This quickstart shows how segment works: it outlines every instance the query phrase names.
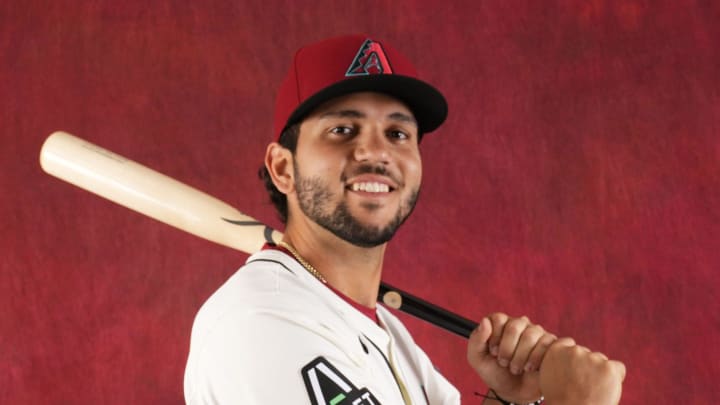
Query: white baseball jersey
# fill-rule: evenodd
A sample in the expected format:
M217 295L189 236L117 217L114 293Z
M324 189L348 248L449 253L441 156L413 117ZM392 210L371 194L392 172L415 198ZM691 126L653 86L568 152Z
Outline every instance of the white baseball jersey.
M379 326L310 274L292 257L279 250L269 249L252 255L244 266L210 297L200 310L193 325L189 357L185 374L185 397L188 404L311 404L315 405L432 404L460 404L460 393L435 369L426 355L414 342L402 323L384 307L378 306Z

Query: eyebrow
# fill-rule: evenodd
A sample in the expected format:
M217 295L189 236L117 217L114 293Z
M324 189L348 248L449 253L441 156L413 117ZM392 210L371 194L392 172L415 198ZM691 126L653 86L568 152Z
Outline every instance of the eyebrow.
M347 118L364 118L367 116L365 114L357 110L333 110L324 113L320 115L320 118L332 117ZM417 122L413 116L403 113L399 112L395 112L388 115L391 120L405 122L417 125Z

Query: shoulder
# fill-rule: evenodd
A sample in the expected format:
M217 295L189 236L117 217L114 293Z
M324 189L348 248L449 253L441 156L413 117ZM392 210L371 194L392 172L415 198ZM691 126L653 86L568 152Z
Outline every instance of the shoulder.
M254 325L265 326L264 322L272 322L273 317L266 316L270 314L289 314L322 309L321 305L312 305L300 306L299 303L316 302L318 297L314 290L318 289L306 277L293 259L281 252L267 249L249 257L245 265L237 271L207 299L198 312L193 325L192 345L202 345L207 336L220 329L226 334L229 330L252 320Z
M337 297L328 296L329 290L308 274L293 260L281 252L264 251L250 257L245 265L234 274L207 300L198 313L193 326L189 356L185 372L186 399L193 404L196 398L223 398L246 403L258 403L258 398L269 399L260 402L297 402L301 396L307 397L303 380L300 376L302 368L321 354L340 367L353 369L361 351L355 335L349 339L341 317L335 310ZM277 381L283 381L281 390L278 386Z
M347 342L357 343L354 331L353 308L302 268L295 260L279 251L262 251L250 257L245 265L234 274L203 304L196 317L192 328L190 358L201 352L233 350L237 348L247 355L249 346L256 352L265 350L272 351L274 346L268 342L286 343L292 340L297 348L293 353L299 353L307 350L316 351L329 345L348 353ZM267 355L275 356L276 351Z

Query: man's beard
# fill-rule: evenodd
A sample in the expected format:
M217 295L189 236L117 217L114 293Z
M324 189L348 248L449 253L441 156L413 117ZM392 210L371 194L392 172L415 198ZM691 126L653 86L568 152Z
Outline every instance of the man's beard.
M410 196L402 203L393 219L384 227L364 225L351 214L345 200L338 202L334 209L329 205L335 195L330 190L330 186L319 177L303 178L298 172L295 165L295 184L300 208L305 215L318 224L338 237L354 245L361 247L374 247L390 241L400 226L408 217L414 208L419 194L419 189L412 190ZM357 170L357 174L368 173L385 174L385 168L364 166ZM370 210L379 209L378 205L369 202L364 208Z

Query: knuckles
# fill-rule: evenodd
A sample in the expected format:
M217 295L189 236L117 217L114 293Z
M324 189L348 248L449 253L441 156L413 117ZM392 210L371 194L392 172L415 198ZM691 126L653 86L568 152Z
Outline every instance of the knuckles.
M513 334L518 335L525 331L529 325L532 325L529 320L526 316L524 316L517 318L510 318L505 325L503 332L509 332Z
M573 338L564 337L558 339L552 343L547 352L547 358L553 358L561 362L583 370L593 375L593 378L601 380L620 380L624 379L625 371L625 367L623 363L613 360L609 360L607 356L600 352L594 352L583 346L576 344Z
M500 325L506 322L509 317L505 314L500 312L496 312L487 316L493 325L493 326Z
M524 332L524 334L534 338L539 339L545 335L546 335L544 328L539 325L529 325Z

